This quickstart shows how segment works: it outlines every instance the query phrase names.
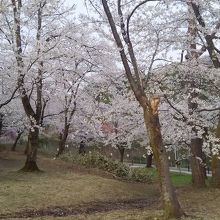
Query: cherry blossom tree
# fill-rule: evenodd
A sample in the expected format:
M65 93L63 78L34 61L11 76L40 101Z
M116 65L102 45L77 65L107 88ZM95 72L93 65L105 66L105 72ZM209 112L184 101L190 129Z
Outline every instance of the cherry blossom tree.
M196 2L190 1L191 7L194 13L194 16L197 22L195 25L200 36L201 36L204 50L205 51L207 50L210 58L213 64L214 68L220 68L220 61L219 56L220 52L218 48L218 44L217 40L220 38L217 35L219 31L220 27L220 24L217 9L219 6L217 1L209 1L209 2L205 4L204 2ZM213 153L212 160L212 182L215 187L220 187L220 164L218 156L218 148L214 147ZM216 130L216 137L220 139L220 118L219 116L218 124ZM210 15L214 19L209 19L206 14ZM213 109L216 110L218 109Z
M110 10L108 1L103 0L102 3L103 8L108 20L109 25L115 42L120 55L127 78L136 98L141 106L143 110L145 123L148 133L148 137L151 144L154 155L156 165L159 175L162 196L162 200L166 218L173 217L181 217L183 214L173 188L170 178L169 173L168 160L165 147L164 146L161 132L161 128L159 120L158 109L160 101L160 97L156 94L152 95L147 94L144 90L142 77L140 68L138 64L138 60L136 55L134 49L130 36L130 21L133 15L137 9L148 1L141 2L132 10L127 14L125 22L125 17L123 13L123 7L120 0L117 2L116 7L118 14L117 21L113 18L113 14ZM123 41L122 41L117 28L115 24L119 24L121 30ZM114 2L112 2L112 7L114 6Z
M15 70L17 73L17 85L19 89L19 92L25 113L29 119L29 144L26 163L23 169L25 171L33 171L38 170L37 164L36 164L39 133L39 130L42 123L42 115L44 107L43 90L43 83L48 63L47 61L49 58L45 55L54 48L56 44L51 47L50 48L48 42L51 36L57 35L57 27L63 28L60 22L66 20L63 15L68 16L67 10L62 7L62 1L56 1L53 2L49 1L16 1L12 0L8 5L5 1L6 9L3 15L4 20L7 25L8 36L12 43L10 46L14 54L13 60L16 64ZM58 23L55 18L60 18Z
M111 145L113 147L118 149L120 154L120 161L123 162L125 152L126 148L130 148L133 142L141 139L145 136L143 127L144 123L141 111L135 100L135 98L131 92L125 80L124 75L118 76L111 70L111 73L103 73L101 78L95 80L96 85L101 85L96 91L93 98L96 105L96 110L93 114L92 118L96 124L99 124L99 136L102 137L102 142L107 145Z

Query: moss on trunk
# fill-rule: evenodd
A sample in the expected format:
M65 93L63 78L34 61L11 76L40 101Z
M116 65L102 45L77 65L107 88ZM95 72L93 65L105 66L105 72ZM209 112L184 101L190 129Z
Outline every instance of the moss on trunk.
M149 140L151 144L152 149L156 166L158 172L159 180L161 195L162 203L164 211L164 215L165 219L174 218L179 218L184 215L184 213L180 206L179 202L176 195L174 188L171 182L171 179L169 171L169 164L167 155L165 147L164 147L161 133L161 129L160 125L159 118L157 111L156 112L154 108L152 112L150 108L144 108L144 114L145 124L148 132Z

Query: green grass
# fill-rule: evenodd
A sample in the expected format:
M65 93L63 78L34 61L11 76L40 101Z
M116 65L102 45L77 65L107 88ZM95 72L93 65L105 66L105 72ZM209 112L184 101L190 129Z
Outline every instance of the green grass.
M190 174L186 174L177 172L171 172L171 180L175 187L176 186L183 186L191 184L191 176ZM132 168L134 169L138 169L140 173L141 172L146 172L147 174L148 175L152 177L152 179L157 180L157 172L155 168Z

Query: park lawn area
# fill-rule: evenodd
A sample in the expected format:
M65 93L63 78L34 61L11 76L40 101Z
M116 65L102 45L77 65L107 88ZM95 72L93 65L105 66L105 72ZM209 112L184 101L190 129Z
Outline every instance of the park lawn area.
M188 185L190 185L192 180L191 175L177 172L171 172L171 179L173 184L177 187Z
M192 179L191 175L190 174L186 174L178 172L171 172L171 178L172 182L174 185L174 186L178 187L182 186L191 185ZM206 181L206 184L209 186L211 179L211 178L209 175Z
M55 160L41 156L39 160L39 167L45 172L35 173L29 173L17 172L18 169L21 168L25 160L24 155L17 153L12 153L8 152L1 160L0 173L0 214L20 211L28 209L39 209L50 206L68 206L86 203L90 203L94 201L105 201L126 200L144 198L158 198L158 188L154 185L121 181L114 179L109 175L94 169L92 170L86 170L85 168L75 167L70 163L58 160Z
M0 155L0 215L8 213L25 212L36 210L53 209L57 207L73 207L80 211L73 215L69 214L65 216L59 217L51 215L47 216L44 214L39 217L35 217L34 219L51 220L53 219L62 220L99 220L116 220L120 219L135 220L162 220L162 212L160 208L158 187L156 183L148 184L116 180L110 175L95 169L86 169L82 167L77 167L70 163L59 160L55 160L39 155L39 167L45 172L37 173L30 173L16 172L22 166L25 160L24 156L19 153L6 152ZM172 181L177 187L177 193L183 208L190 217L184 218L188 220L192 219L219 220L220 212L220 190L208 188L206 189L194 189L190 186L191 176L177 173L171 173ZM146 204L144 207L124 207L122 203L130 200L141 201ZM113 205L112 209L99 209L99 207L93 210L95 204L107 204L109 202ZM34 218L25 216L18 219L33 219ZM115 207L114 202L116 206L119 201L119 207Z

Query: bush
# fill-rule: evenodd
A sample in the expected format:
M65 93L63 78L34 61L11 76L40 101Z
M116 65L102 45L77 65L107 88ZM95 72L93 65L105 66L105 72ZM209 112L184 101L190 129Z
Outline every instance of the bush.
M131 180L139 182L153 182L153 181L155 177L155 171L154 173L151 169L147 168L131 168L130 176Z
M70 152L63 154L60 158L66 161L70 161L74 163L75 164L79 164L84 166L88 168L98 168L98 169L106 171L122 179L139 182L147 182L149 183L153 181L154 175L154 174L151 169L141 168L131 168L127 165L117 161L110 159L103 155L99 153L95 152L90 152L89 154L85 154L84 156L78 154L74 154Z

